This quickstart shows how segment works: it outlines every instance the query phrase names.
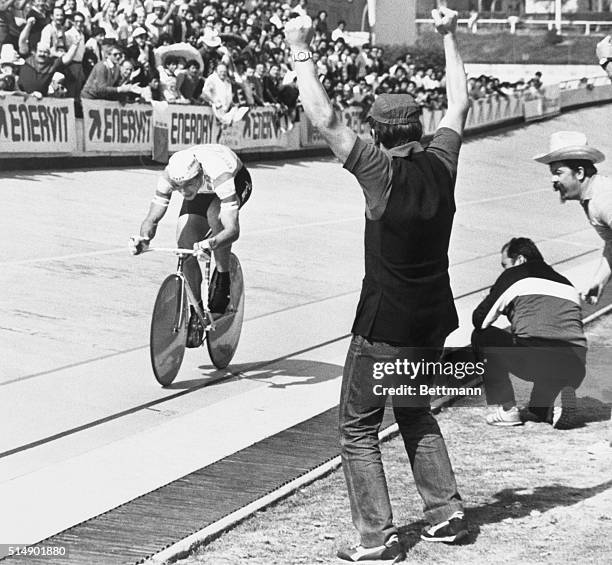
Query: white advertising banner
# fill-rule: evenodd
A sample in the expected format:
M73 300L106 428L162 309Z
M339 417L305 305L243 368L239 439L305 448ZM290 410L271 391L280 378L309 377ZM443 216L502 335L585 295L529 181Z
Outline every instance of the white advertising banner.
M71 153L76 151L76 138L74 104L73 99L61 99L47 98L39 101L30 97L25 100L12 96L0 99L0 153Z
M261 147L271 147L282 146L282 130L281 125L284 118L272 107L252 107L241 120L228 125L221 124L215 117L211 107L205 106L194 106L168 105L165 113L168 132L168 148L170 153L195 145L209 143L221 143L233 149L249 149Z
M123 104L113 101L83 99L84 141L85 151L112 153L139 152L150 152L152 145L152 127L153 107L148 104Z

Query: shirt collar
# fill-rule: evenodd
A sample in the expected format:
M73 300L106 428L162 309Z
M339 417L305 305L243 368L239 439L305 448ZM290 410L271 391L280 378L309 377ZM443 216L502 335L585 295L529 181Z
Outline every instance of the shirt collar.
M392 157L410 157L414 153L424 152L424 150L420 142L416 141L411 142L397 146L387 150L388 154Z
M588 200L591 200L593 196L594 185L594 181L597 175L592 175L594 176L586 178L582 187L581 188L580 198L581 204Z

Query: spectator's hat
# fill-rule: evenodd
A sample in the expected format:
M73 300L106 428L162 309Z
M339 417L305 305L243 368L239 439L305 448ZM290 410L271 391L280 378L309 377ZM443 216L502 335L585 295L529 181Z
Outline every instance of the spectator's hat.
M132 33L132 37L133 39L140 36L148 36L148 33L146 29L142 27L139 26L134 29Z
M568 131L561 131L551 134L549 148L548 152L534 157L535 161L545 164L549 164L557 161L572 160L583 160L598 163L605 159L604 154L600 151L593 147L588 145L586 135L580 132Z
M391 125L405 125L418 122L420 114L420 108L413 97L408 94L387 94L386 93L378 96L372 106L368 116L379 123Z
M179 184L194 178L201 172L202 168L200 163L191 151L180 151L171 155L165 170L169 179L172 183Z
M153 3L153 7L154 9L159 8L166 8L166 2L163 1L165 0L154 0Z
M204 33L202 40L205 45L211 48L215 48L220 46L222 42L220 37L217 31L207 28Z
M12 44L3 44L1 48L0 55L0 64L23 65L24 61L19 55Z

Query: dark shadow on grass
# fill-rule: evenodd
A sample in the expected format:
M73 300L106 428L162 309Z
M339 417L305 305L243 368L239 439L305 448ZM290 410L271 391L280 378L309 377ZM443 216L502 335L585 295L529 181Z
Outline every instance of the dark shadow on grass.
M533 511L545 512L554 508L569 506L590 498L612 488L612 479L593 487L579 488L556 484L534 488L532 492L520 494L529 487L506 488L495 494L496 501L489 504L466 508L465 513L469 528L469 537L460 544L462 545L474 544L483 525L499 523L509 518L514 520L526 517ZM407 550L413 547L421 540L420 535L422 529L429 524L420 520L403 526L399 528L400 540Z
M577 402L576 427L582 427L588 423L594 422L607 421L611 420L611 405L589 396L578 397Z

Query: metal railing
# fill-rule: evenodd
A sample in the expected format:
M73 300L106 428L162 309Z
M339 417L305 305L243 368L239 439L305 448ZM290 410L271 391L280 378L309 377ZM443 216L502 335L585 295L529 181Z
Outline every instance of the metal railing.
M474 32L480 24L484 26L493 25L507 27L511 33L515 33L519 24L522 26L545 27L549 30L554 29L556 24L555 20L531 19L510 18L504 18L479 19L474 23L469 19L458 19L458 25L465 25L469 30L471 22L475 27ZM584 35L590 35L593 27L605 28L609 31L612 30L612 20L603 21L581 20L573 20L565 19L561 21L561 27L580 27L584 26ZM433 19L419 18L414 21L418 25L429 24L433 25Z

